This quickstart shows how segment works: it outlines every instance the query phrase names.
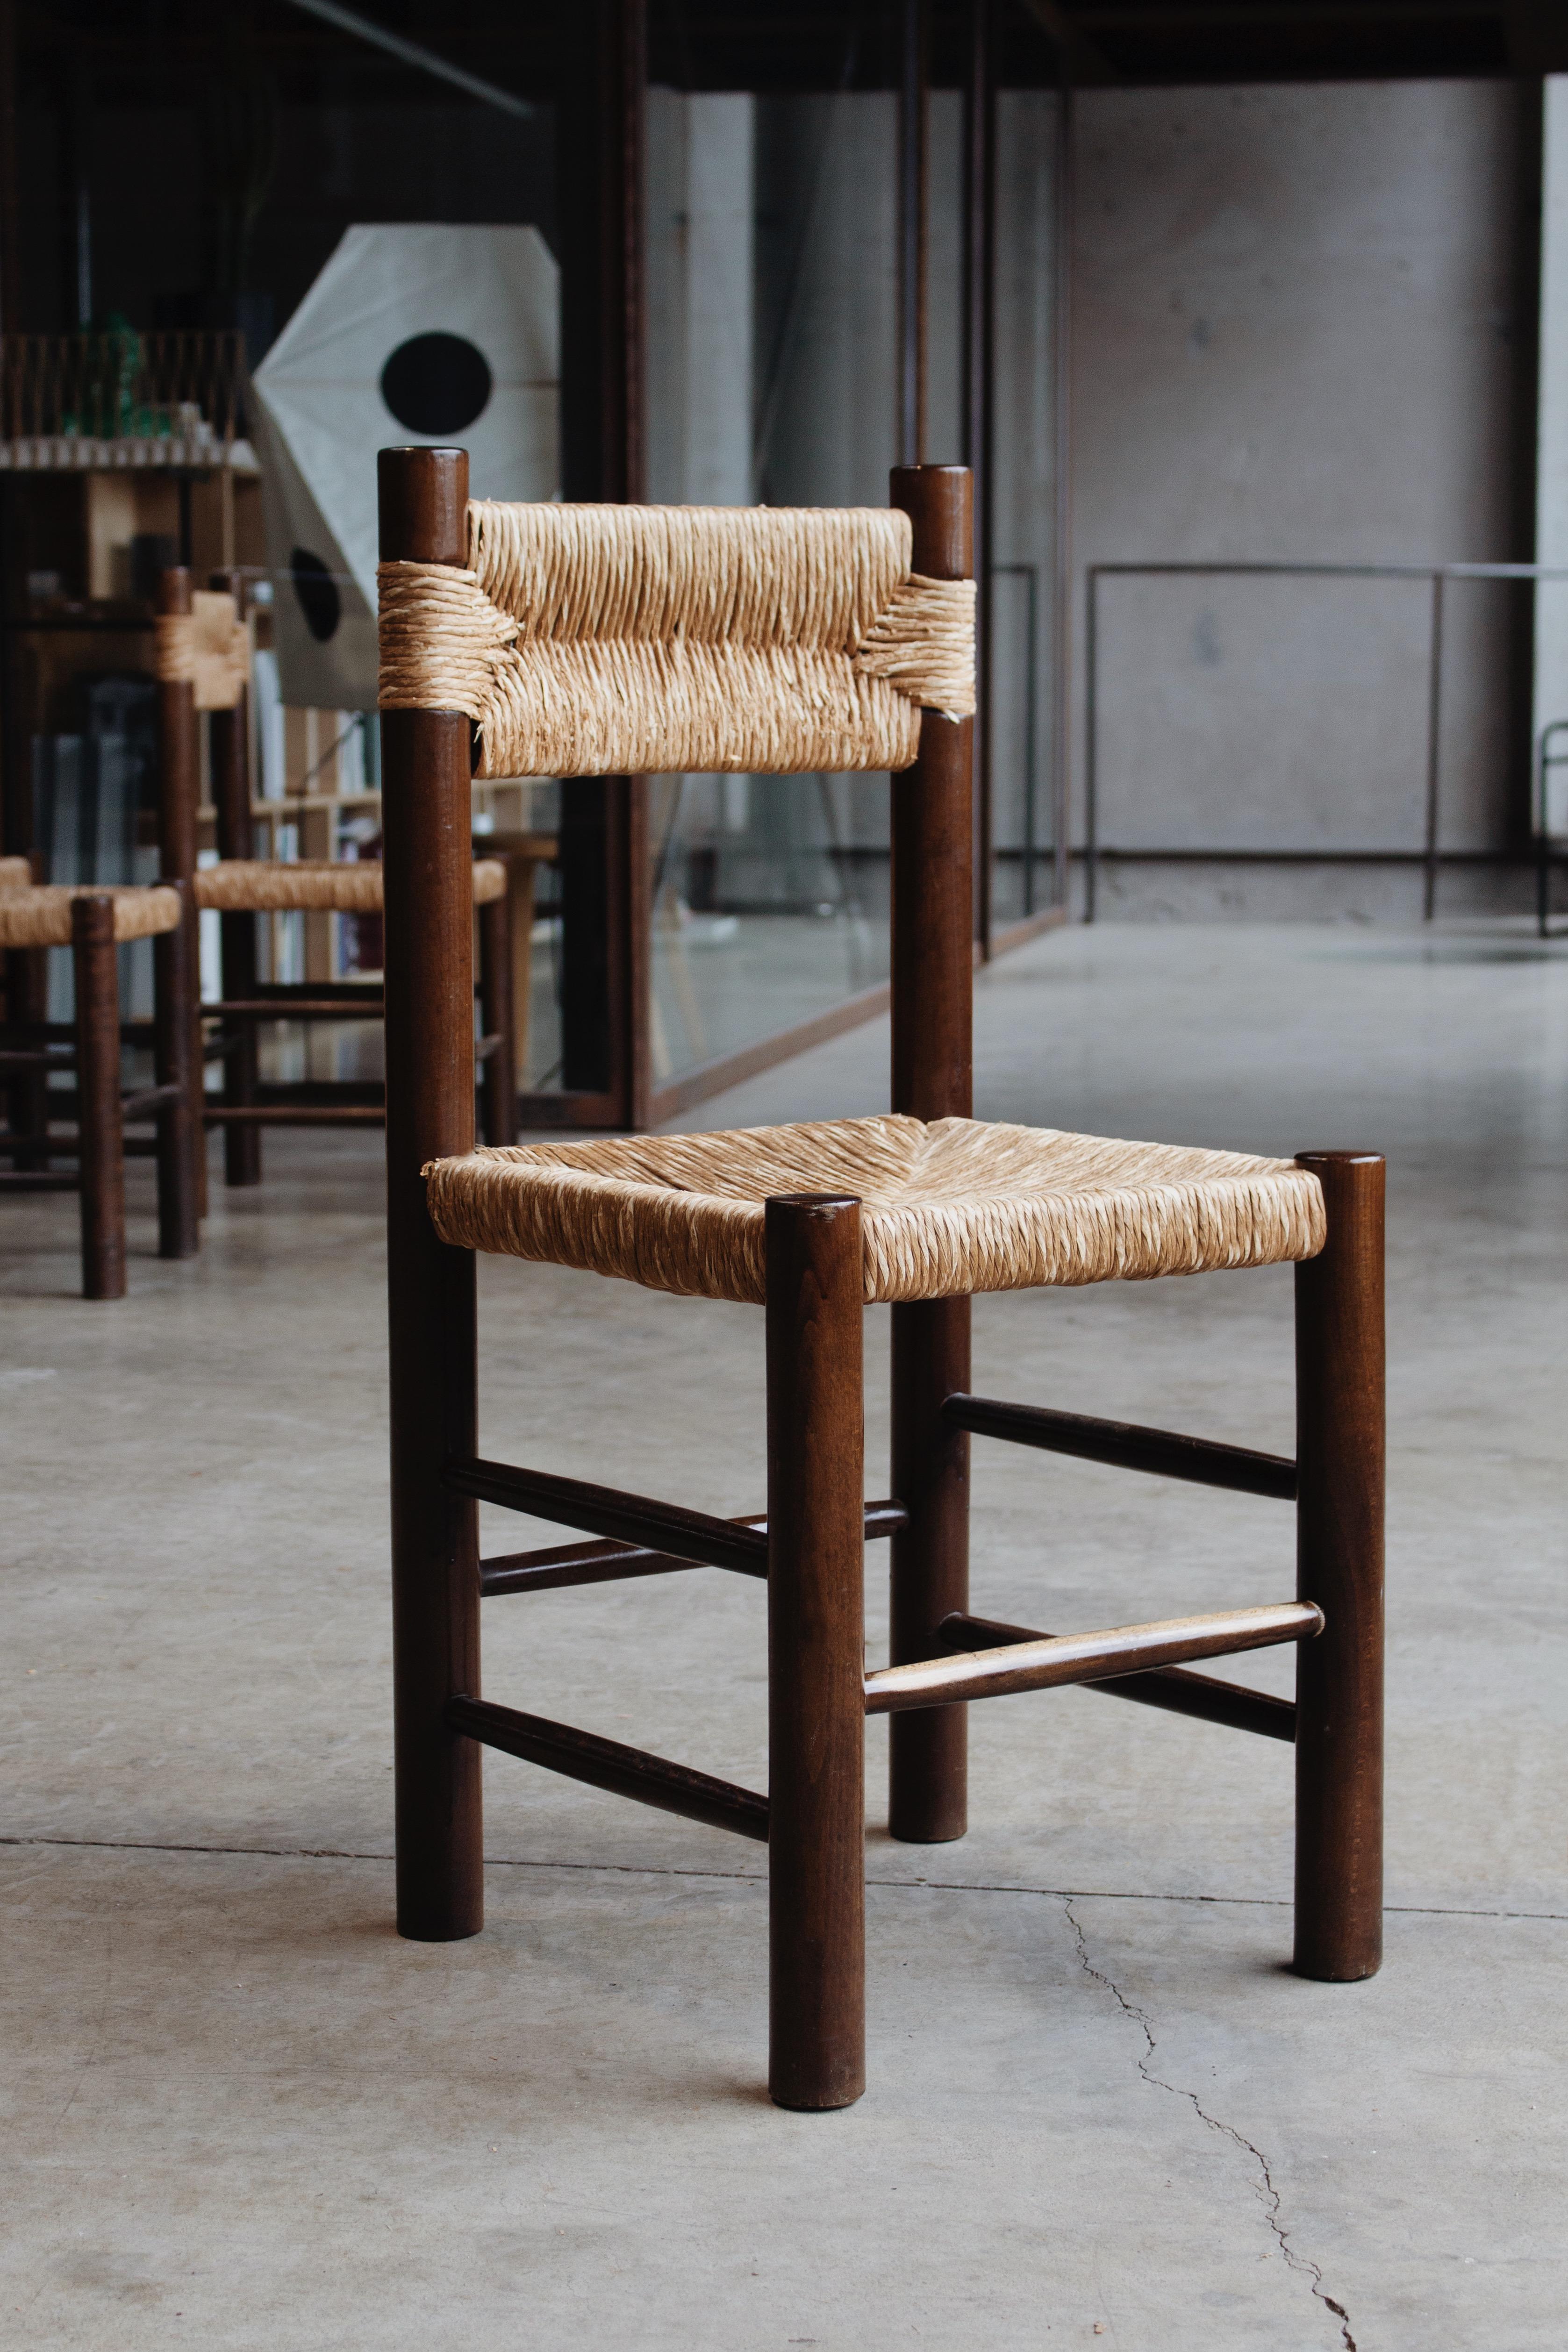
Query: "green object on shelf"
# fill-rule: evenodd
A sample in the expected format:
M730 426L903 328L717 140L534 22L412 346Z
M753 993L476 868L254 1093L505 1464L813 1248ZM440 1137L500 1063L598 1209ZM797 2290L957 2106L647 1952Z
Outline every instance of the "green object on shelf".
M111 311L101 332L82 341L98 345L85 370L79 404L62 413L61 432L102 439L171 437L172 426L168 411L136 400L136 388L142 367L142 338L122 313Z

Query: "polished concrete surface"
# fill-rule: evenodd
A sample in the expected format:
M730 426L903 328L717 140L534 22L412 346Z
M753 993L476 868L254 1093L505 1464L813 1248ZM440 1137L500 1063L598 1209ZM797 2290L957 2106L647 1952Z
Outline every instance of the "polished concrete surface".
M879 1727L868 1772L870 2091L845 2115L784 2116L765 2100L765 1892L760 1852L495 1757L487 1767L489 1924L471 1943L417 1947L392 1934L383 1284L377 1145L356 1136L269 1139L264 1186L215 1200L201 1261L168 1267L153 1258L149 1171L137 1167L130 1298L78 1300L70 1201L8 1202L0 1219L5 1626L0 2342L77 2348L495 2346L687 2347L1118 2345L1136 2352L1556 2347L1564 2292L1565 1532L1561 1471L1568 1328L1568 952L1505 929L1413 933L1300 926L1264 931L1111 928L1050 935L986 973L977 994L978 1108L1042 1123L1251 1149L1381 1146L1390 1164L1389 1958L1368 1985L1309 1985L1289 1976L1289 1769L1285 1748L1073 1692L975 1709L969 1838L923 1850L888 1840ZM485 1450L741 1512L763 1500L761 1316L509 1262L480 1269ZM975 1593L987 1614L1068 1629L1289 1595L1294 1576L1287 1510L975 1443ZM492 1605L485 1619L490 1693L763 1786L763 1611L749 1582L703 1571ZM975 1387L1289 1450L1290 1275L1276 1271L979 1303ZM701 1108L688 1127L866 1109L885 1101L886 1026L871 1025ZM868 1492L886 1491L885 1318L871 1316ZM561 1537L486 1513L489 1549ZM881 1560L868 1577L874 1658L884 1633ZM1237 1671L1283 1688L1277 1655Z

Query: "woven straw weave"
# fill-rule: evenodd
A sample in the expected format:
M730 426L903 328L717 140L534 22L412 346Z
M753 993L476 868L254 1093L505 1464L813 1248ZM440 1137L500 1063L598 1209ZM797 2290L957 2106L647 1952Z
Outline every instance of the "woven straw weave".
M192 684L197 710L234 709L248 683L250 655L248 630L236 612L233 597L226 592L193 592L189 614L160 614L155 621L155 672L160 684Z
M1307 1259L1323 1247L1326 1225L1319 1181L1296 1162L967 1120L881 1117L737 1131L484 1150L426 1168L427 1201L437 1234L458 1245L582 1268L674 1293L759 1303L764 1297L764 1202L771 1193L853 1193L863 1202L864 1297L868 1304L1190 1273Z
M0 889L0 949L24 949L69 945L73 940L71 905L77 899L109 896L113 901L115 940L123 942L175 929L181 916L178 892L161 887L93 885L81 887L43 886Z
M32 887L32 873L29 860L25 856L0 856L0 892Z
M973 583L931 581L910 572L910 522L899 511L473 503L468 509L469 566L381 565L381 708L463 709L479 724L481 777L644 772L788 772L908 768L917 755L922 708L962 718L974 709Z
M358 915L381 914L384 907L383 867L379 862L228 860L197 870L195 879L195 902L201 908L224 912L322 911ZM506 868L499 859L483 859L473 862L473 900L477 906L500 898L506 890Z

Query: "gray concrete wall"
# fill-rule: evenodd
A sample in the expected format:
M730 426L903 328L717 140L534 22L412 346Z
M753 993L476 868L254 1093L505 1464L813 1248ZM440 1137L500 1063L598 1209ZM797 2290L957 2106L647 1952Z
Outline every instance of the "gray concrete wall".
M1531 351L1534 282L1521 276L1519 189L1525 90L1513 85L1447 83L1086 93L1078 104L1074 319L1075 537L1079 722L1074 782L1075 835L1083 824L1082 580L1088 562L1216 559L1424 562L1528 556L1517 541L1517 365ZM1421 839L1429 592L1419 583L1109 582L1101 592L1100 836L1143 847L1405 847ZM1500 846L1521 793L1510 737L1509 592L1491 586L1458 589L1450 595L1443 709L1443 842L1458 849ZM1106 912L1384 910L1409 899L1410 877L1129 868L1109 877Z
M1568 570L1568 75L1546 79L1543 109L1536 561ZM1568 737L1554 731L1568 717L1568 580L1542 584L1537 593L1532 719L1538 747L1546 730L1554 730L1548 747L1552 761L1542 771L1542 811L1549 832L1558 840L1568 835L1568 764L1558 764L1568 752Z
M1073 348L1074 509L1072 838L1085 833L1084 578L1089 562L1422 562L1529 556L1520 377L1532 368L1536 279L1522 226L1535 96L1526 85L1443 83L1085 93L1076 107ZM1395 914L1415 905L1417 874L1384 866L1192 864L1202 849L1303 854L1415 849L1424 828L1430 596L1425 581L1109 580L1100 590L1099 756L1101 840L1187 859L1107 868L1101 911L1131 914ZM880 501L896 444L896 102L887 93L757 100L654 93L650 120L651 494L822 504ZM1005 92L999 101L994 791L998 919L1019 913L1033 691L1034 843L1051 844L1058 102L1052 92ZM1506 589L1464 584L1448 592L1442 723L1443 844L1459 851L1502 848L1523 812L1515 638L1529 616ZM887 837L881 789L835 779L827 799L738 780L721 789L694 782L684 820L717 835L738 898L813 897L830 804L838 838L873 852ZM961 110L953 92L931 104L929 455L952 457L959 445ZM1451 905L1521 885L1465 871L1445 879Z

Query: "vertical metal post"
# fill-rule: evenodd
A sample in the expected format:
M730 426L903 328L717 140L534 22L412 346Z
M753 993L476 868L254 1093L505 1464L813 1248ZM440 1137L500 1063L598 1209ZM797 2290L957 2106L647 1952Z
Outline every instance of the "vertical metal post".
M1085 776L1084 828L1085 845L1085 921L1093 922L1096 913L1098 874L1098 569L1091 564L1086 569L1085 595L1086 607Z
M397 1902L398 1932L414 1939L446 1940L478 1933L483 1920L480 1748L446 1727L447 1698L480 1693L476 1505L447 1493L441 1480L446 1461L475 1452L477 1378L474 1255L440 1243L429 1223L422 1169L428 1160L472 1150L474 1121L470 722L460 710L393 710L382 713L384 912L386 1130ZM384 449L378 459L382 559L461 566L467 559L468 454L456 448Z
M1038 618L1039 605L1038 568L1033 562L994 565L993 577L1019 577L1026 583L1026 639L1023 814L1022 848L1024 870L1022 911L1026 919L1035 911L1035 869L1037 855L1037 819Z
M1323 1253L1296 1269L1298 1470L1298 1591L1324 1612L1324 1632L1297 1649L1295 1969L1306 1977L1342 1981L1371 1976L1381 1964L1383 1885L1384 1549L1385 1455L1384 1266L1384 1161L1376 1155L1338 1151L1298 1155L1323 1185L1328 1239Z
M864 2090L864 1752L862 1255L859 1202L850 1197L776 1196L766 1202L770 1879L770 2095L782 2106L821 2110L850 2105Z
M1034 563L1021 567L1026 578L1026 615L1027 646L1026 668L1025 748L1025 877L1022 912L1026 919L1035 912L1037 818L1036 800L1037 787L1038 621L1038 571Z
M970 41L964 120L963 455L974 481L974 561L977 587L977 707L974 724L976 818L975 934L983 961L989 961L994 924L994 663L992 645L994 606L994 278L995 223L995 92L993 62L993 0L970 0Z
M16 0L0 0L0 334L8 336L19 332L22 327L20 205L16 104ZM8 841L6 846L14 852L28 845ZM7 433L17 429L8 425Z
M1535 866L1537 936L1543 940L1549 934L1550 887L1550 845L1547 833L1548 747L1552 728L1543 728L1532 759L1531 789L1531 817Z
M900 323L899 443L901 462L907 467L922 464L925 451L927 392L926 361L928 36L928 0L902 0L899 138Z
M1067 908L1069 890L1072 734L1073 469L1072 334L1076 180L1074 169L1075 113L1071 80L1066 80L1058 95L1054 289L1055 485L1053 630L1053 789L1054 877L1057 905ZM1063 73L1070 71L1064 57Z
M1430 922L1435 917L1438 866L1439 807L1443 641L1446 573L1436 567L1431 576L1424 903L1424 920Z
M556 132L562 232L562 474L564 497L585 501L637 501L646 496L646 357L645 141L647 65L646 0L582 0L566 13ZM603 1096L603 1125L647 1127L651 1099L650 927L646 777L575 782L563 796L558 866L563 919L563 1080L568 1090Z
M917 763L892 784L892 1108L925 1120L972 1115L973 892L973 762L968 727L926 712ZM968 1607L968 1439L942 1422L941 1403L970 1379L970 1301L957 1298L898 1305L891 1309L893 1489L910 1515L891 1546L892 1659L900 1664L940 1654L936 1630L944 1615ZM959 1838L966 1827L966 1709L955 1705L899 1715L890 1725L889 1827L895 1837L922 1843ZM970 577L973 564L972 484L963 467L895 469L890 501L912 515L914 570L935 578Z

